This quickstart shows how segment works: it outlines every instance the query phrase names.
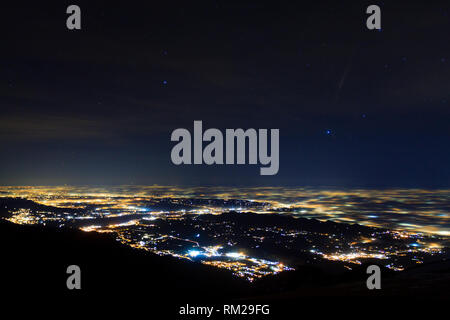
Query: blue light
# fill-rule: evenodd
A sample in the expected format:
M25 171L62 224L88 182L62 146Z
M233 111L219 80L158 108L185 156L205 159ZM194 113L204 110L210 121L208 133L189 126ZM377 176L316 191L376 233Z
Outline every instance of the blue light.
M189 256L193 257L197 257L197 256L202 254L200 251L196 250L190 250L188 253Z

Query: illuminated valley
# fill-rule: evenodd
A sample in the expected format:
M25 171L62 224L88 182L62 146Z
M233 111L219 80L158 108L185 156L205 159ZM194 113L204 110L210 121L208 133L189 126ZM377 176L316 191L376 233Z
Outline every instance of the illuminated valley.
M378 264L395 271L401 271L411 266L435 259L448 257L450 226L449 218L450 190L330 190L299 188L187 188L152 186L129 186L104 188L65 187L0 187L3 219L19 224L40 224L49 227L66 228L77 228L87 232L111 233L121 243L160 255L167 255L230 270L233 274L251 281L270 275L295 269L299 265L320 263L324 261L337 262L350 271L355 265L375 259Z

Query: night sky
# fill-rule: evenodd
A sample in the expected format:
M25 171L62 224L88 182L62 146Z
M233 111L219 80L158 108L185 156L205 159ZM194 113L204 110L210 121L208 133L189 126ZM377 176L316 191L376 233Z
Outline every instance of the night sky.
M129 1L82 1L32 2L16 1L2 5L0 67L0 185L112 184L329 186L346 187L450 187L450 2L416 1L317 1L293 3L254 1L148 1L140 3ZM171 148L170 133L177 128L192 129L194 120L202 120L204 128L280 128L280 170L276 176L259 176L260 165L222 166L174 166L170 159ZM80 5L82 12L82 31L71 31L66 28L66 7L71 4ZM367 30L365 9L371 4L380 5L382 14L382 31Z

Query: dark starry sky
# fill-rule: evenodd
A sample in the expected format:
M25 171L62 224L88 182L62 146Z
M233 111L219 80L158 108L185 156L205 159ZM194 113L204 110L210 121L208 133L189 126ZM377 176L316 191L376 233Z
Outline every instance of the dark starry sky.
M286 3L279 1L169 1L138 2L86 1L31 2L17 1L2 5L0 65L0 185L82 184L288 185L337 186L346 187L450 187L450 111L450 5L448 1L385 1L320 1ZM170 133L180 126L192 130L193 120L203 120L204 128L280 128L280 170L277 176L259 176L259 166L174 166L170 160ZM371 4L378 4L382 11L382 31L369 31L365 26L365 8ZM77 3L82 9L82 31L66 30L66 6Z

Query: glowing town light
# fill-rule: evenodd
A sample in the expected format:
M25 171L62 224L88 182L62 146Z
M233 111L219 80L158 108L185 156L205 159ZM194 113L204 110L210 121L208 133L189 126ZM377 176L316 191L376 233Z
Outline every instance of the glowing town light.
M239 259L240 258L244 258L245 256L244 254L236 252L230 252L232 253L227 253L226 255L227 257Z
M214 246L210 247L205 247L202 249L206 250L206 251L205 255L209 257L214 256L218 256L222 255L217 251L223 248L221 247L223 246Z
M189 256L192 257L196 257L201 254L202 254L201 251L195 250L190 250L188 253Z

